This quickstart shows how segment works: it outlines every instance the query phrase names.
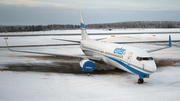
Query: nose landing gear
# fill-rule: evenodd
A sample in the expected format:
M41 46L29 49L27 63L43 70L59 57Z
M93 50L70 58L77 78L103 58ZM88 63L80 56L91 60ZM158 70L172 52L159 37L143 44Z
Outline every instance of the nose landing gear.
M137 83L141 84L145 83L144 82L143 78L147 76L141 75L139 75L139 78Z
M137 83L141 84L145 83L144 82L143 78L139 78Z

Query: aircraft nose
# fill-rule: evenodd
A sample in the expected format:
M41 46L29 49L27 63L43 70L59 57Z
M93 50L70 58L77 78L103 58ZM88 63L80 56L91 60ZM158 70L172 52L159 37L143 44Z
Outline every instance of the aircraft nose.
M145 63L145 69L150 70L148 71L155 72L157 69L157 67L154 61L149 61Z
M157 67L154 61L154 65L153 63L150 67L152 72L155 72L157 69Z

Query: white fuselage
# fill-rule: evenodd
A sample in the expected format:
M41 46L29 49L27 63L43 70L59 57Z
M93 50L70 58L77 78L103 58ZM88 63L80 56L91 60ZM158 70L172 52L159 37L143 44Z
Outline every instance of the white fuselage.
M103 42L91 40L81 40L81 48L84 53L85 54L89 56L97 57L101 57L106 64L111 65L118 68L126 71L132 73L136 74L143 78L143 76L148 76L152 73L156 71L157 68L154 61L150 55L144 50L134 47L122 44L116 44Z

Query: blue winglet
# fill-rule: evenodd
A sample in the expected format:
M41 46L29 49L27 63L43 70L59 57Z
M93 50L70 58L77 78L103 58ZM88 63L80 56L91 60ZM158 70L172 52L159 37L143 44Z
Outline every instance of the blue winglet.
M169 35L169 47L171 47L172 46L171 41L171 35Z

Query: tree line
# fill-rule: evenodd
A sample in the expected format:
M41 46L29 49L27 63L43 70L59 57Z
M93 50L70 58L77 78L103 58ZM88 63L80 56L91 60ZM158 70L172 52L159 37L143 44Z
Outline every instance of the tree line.
M89 29L111 29L128 28L180 28L180 21L132 21L128 22L124 22L110 23L94 24L90 24L86 25L86 28ZM23 26L2 26L1 24L0 28L0 32L23 32L36 31L40 31L57 30L71 30L80 29L80 25L74 25L70 24L64 25L50 24L52 25L39 25Z
M24 26L0 26L0 32L22 32L37 31L41 31L56 30L65 30L69 29L70 30L75 29L79 29L80 27L80 25L71 25L67 24L69 25L38 25Z
M98 24L90 24L85 27L92 29L111 28L115 29L122 28L180 28L180 22L178 21L133 21L129 22L122 22L114 23Z

